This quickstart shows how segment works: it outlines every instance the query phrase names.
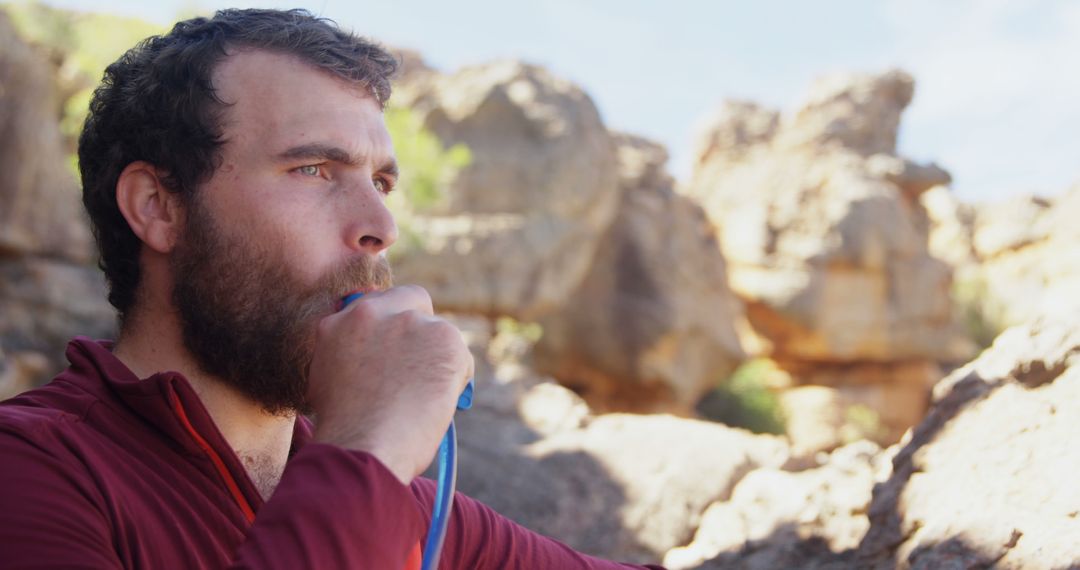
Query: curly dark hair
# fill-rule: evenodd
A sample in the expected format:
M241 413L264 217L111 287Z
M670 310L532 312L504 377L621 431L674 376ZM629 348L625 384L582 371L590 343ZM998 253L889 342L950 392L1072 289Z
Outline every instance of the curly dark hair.
M195 18L177 23L169 33L145 39L107 68L101 85L95 90L77 149L83 187L83 199L100 252L99 264L109 284L108 301L117 309L121 327L134 304L140 277L139 255L141 243L120 212L116 198L116 184L121 173L130 163L142 160L154 165L163 173L162 183L187 203L199 185L209 179L220 164L220 149L224 141L220 122L225 105L216 95L212 81L213 72L231 48L261 49L293 55L325 71L368 90L383 108L391 93L390 80L400 65L393 55L375 43L340 29L335 22L315 16L306 10L231 9L218 11L212 18Z

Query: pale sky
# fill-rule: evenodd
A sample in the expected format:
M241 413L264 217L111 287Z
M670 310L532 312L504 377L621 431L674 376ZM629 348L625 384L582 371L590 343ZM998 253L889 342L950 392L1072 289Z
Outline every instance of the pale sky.
M504 58L516 58L542 65L582 86L592 96L609 128L635 133L664 143L672 153L671 169L680 179L688 175L694 126L725 98L747 99L791 111L815 76L834 71L877 71L899 66L913 74L917 82L915 99L902 121L900 154L922 161L935 161L953 174L955 192L966 201L996 200L1019 193L1058 194L1080 179L1080 0L717 0L518 0L347 0L275 1L167 0L158 2L113 0L49 0L53 5L136 16L162 23L172 22L178 14L207 13L222 6L304 7L385 44L419 50L429 63L443 70Z

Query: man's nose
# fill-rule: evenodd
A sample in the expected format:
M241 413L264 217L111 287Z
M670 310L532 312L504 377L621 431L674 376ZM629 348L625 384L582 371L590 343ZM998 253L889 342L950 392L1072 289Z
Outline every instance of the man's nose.
M351 248L372 255L378 254L392 245L398 239L398 229L392 213L386 206L385 197L369 180L354 194L349 207L349 219L345 237L347 245Z

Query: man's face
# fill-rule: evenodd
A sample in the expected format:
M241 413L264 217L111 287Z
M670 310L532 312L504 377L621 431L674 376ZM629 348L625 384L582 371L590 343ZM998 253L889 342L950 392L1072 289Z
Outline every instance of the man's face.
M383 202L396 177L391 143L378 104L362 89L344 83L292 57L249 50L228 56L213 76L219 97L229 105L223 117L225 138L221 165L186 207L185 228L173 256L174 300L180 317L185 345L204 371L222 379L275 414L302 409L316 321L333 310L337 300L350 291L384 289L390 286L390 272L383 253L397 237L397 228Z

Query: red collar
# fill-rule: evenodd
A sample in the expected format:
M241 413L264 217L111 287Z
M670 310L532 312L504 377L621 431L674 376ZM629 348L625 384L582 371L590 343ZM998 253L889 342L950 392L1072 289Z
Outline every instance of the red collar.
M69 343L66 353L73 373L63 373L57 379L75 384L96 395L107 405L120 405L136 415L180 447L184 453L194 458L204 469L213 471L232 494L250 522L263 503L263 499L250 479L240 460L225 440L206 409L186 378L177 371L160 372L141 380L113 354L111 341L95 341L85 337L77 337ZM299 415L294 427L290 457L312 438L311 421Z

